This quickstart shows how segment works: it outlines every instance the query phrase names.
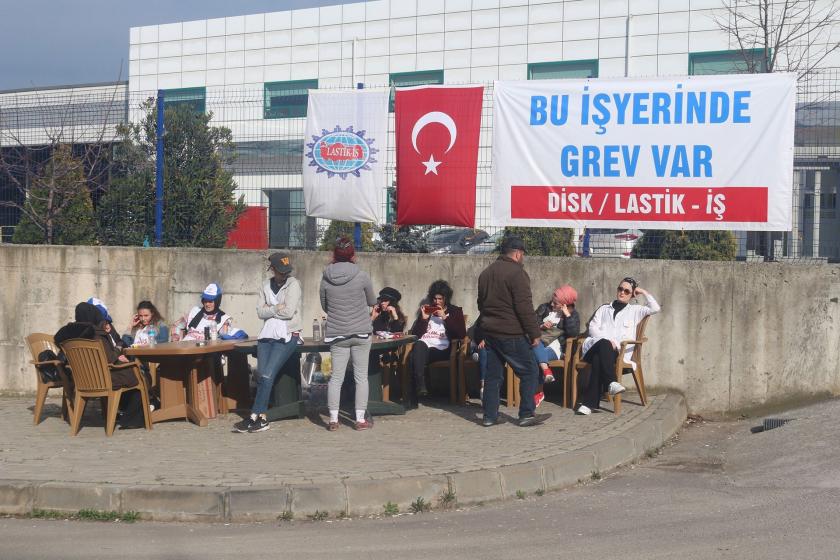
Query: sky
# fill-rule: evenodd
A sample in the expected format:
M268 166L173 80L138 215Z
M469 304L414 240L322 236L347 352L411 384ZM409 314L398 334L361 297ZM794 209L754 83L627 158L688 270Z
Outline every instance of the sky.
M0 90L105 82L128 79L129 28L133 27L228 16L233 16L348 3L344 0L0 0Z

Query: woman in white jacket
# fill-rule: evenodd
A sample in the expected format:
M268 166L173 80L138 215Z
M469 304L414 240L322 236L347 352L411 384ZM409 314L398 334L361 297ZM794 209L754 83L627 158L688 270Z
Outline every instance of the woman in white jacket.
M605 390L614 396L626 390L615 377L615 366L621 341L634 339L639 322L645 317L660 312L660 307L653 295L637 285L637 281L629 276L622 280L617 289L617 299L608 304L604 304L596 310L588 326L588 336L584 341L582 349L584 361L592 365L588 385L579 392L579 400L575 409L578 414L588 415L593 410L599 408L601 395ZM631 304L630 299L640 294L645 296L645 305ZM624 358L629 361L633 350L633 345L627 345Z
M257 351L257 372L256 377L257 389L250 417L234 425L234 431L254 433L267 430L270 426L266 416L271 389L278 374L287 361L296 353L298 344L302 344L300 333L302 329L302 291L299 281L290 275L293 270L288 253L274 253L269 258L269 270L273 271L273 277L265 280L262 286L257 307L257 316L265 321L258 336Z

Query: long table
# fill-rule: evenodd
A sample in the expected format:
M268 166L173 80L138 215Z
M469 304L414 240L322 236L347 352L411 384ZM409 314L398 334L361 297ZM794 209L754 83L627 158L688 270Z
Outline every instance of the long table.
M300 359L290 358L275 380L269 409L266 414L269 421L293 417L303 417L305 413L305 402L301 399L300 376ZM368 412L373 415L394 414L405 414L405 408L401 404L390 401L390 379L383 372L377 360L370 360L368 371L369 389ZM412 335L403 335L395 338L385 339L374 335L370 351L381 351L392 350L414 342L417 338ZM322 341L305 340L304 344L298 346L299 355L311 352L329 352L330 345ZM235 350L256 357L257 341L235 343Z
M198 393L199 383L209 377L213 380L214 394L220 396L221 384L221 377L216 368L216 361L221 354L234 351L236 341L232 340L198 341L184 341L161 343L154 346L130 347L123 352L128 356L138 358L142 361L159 364L158 371L158 379L161 407L152 413L152 422L181 418L185 418L200 426L206 426L209 418L200 408L198 401ZM218 398L222 413L226 412L224 399Z

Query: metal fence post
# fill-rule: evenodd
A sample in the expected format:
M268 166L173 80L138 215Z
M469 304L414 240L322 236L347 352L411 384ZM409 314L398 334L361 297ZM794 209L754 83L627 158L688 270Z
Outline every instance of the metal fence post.
M354 245L356 249L362 249L362 227L360 222L355 222L354 227ZM360 90L364 88L364 84L360 82L355 86Z
M155 245L159 247L162 245L162 233L164 182L163 174L164 172L164 90L158 90L156 111L157 109L156 144L156 183L155 206Z

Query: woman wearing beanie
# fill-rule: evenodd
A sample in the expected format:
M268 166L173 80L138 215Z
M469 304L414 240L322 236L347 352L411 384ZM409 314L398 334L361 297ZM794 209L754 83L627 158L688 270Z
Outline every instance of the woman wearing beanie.
M580 331L580 318L575 306L577 298L577 292L572 286L565 284L554 291L551 301L540 305L535 312L540 325L541 335L539 343L532 349L541 370L541 376L545 382L554 382L553 373L547 363L559 359L563 356L564 347L567 339L578 335ZM540 389L535 395L535 401L537 405L544 399L544 394Z
M330 345L332 369L328 387L329 431L336 431L339 427L338 418L341 388L348 362L352 358L355 387L355 430L367 430L373 425L366 417L368 394L368 368L372 329L370 309L377 301L370 277L355 264L355 253L352 242L343 236L335 242L332 261L324 271L319 290L322 309L327 313L326 329L323 340Z
M203 291L200 298L201 306L195 306L172 327L172 341L185 340L205 340L205 327L215 327L218 334L228 334L232 327L232 318L221 310L222 290L218 284L212 282Z

